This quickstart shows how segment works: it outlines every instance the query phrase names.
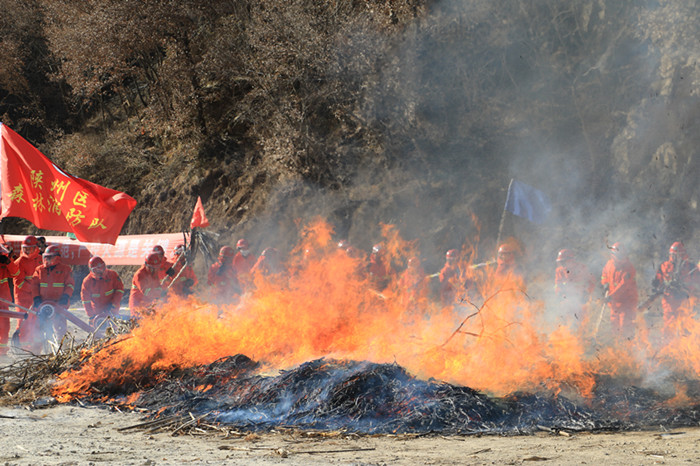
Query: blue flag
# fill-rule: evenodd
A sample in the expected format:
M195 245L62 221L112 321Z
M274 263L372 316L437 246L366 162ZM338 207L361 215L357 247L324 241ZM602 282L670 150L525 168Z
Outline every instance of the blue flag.
M552 208L549 200L543 192L519 181L512 180L509 189L506 202L505 209L513 214L527 219L535 223L540 224L545 221Z

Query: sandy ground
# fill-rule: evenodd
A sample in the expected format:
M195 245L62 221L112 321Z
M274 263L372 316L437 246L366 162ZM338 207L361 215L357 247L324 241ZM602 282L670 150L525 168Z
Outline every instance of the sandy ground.
M550 433L516 437L483 436L451 437L362 436L346 435L329 438L299 432L241 436L225 439L222 434L210 433L196 436L165 433L150 434L135 430L123 431L118 429L137 424L145 419L140 414L111 412L104 409L60 405L32 411L24 408L0 408L0 464L74 465L103 464L141 465L190 464L241 464L245 465L290 464L390 465L515 464L547 463L560 465L587 464L700 464L700 428L667 431L602 434L575 434L566 436Z

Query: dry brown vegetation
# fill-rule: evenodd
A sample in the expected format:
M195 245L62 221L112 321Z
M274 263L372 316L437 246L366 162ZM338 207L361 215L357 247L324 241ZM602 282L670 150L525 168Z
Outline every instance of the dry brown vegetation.
M697 240L695 180L700 69L697 56L698 6L693 0L654 3L491 0L468 2L408 0L314 1L34 0L2 0L0 48L0 118L74 174L129 193L140 202L124 229L125 234L176 231L186 226L196 195L201 195L214 228L228 236L251 235L257 250L275 242L282 249L295 239L296 219L322 214L336 225L338 234L365 248L378 238L380 222L397 224L408 239L420 238L426 255L433 256L480 234L493 243L509 178L515 176L546 191L555 200L556 221L544 231L518 224L520 236L547 237L546 247L590 239L597 249L613 231L606 226L562 234L562 226L584 218L631 224L643 210L650 223L641 225L649 250L664 250L672 239ZM14 222L6 228L26 232L28 223Z

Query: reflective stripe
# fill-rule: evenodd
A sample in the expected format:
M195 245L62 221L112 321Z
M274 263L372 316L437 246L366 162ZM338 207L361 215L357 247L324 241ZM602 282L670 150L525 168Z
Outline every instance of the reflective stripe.
M81 302L85 305L91 302L92 301L83 301Z
M119 290L114 290L118 293L124 294L124 290L122 289L117 289Z
M113 294L114 290L113 288L112 290L110 290L106 292L105 291L105 296L109 296L109 295Z
M53 282L52 287L58 288L56 287L64 287L64 283L54 283Z
M94 294L90 295L94 298L96 297L100 297L102 295L98 294Z
M46 283L40 283L40 287L44 288L48 288L48 284Z
M8 282L8 278L2 278L4 279L0 279L0 284L6 283Z

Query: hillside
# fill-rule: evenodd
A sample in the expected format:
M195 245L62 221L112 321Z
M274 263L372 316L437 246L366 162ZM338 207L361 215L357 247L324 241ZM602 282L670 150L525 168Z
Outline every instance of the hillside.
M548 273L560 247L573 247L597 264L605 257L606 243L626 240L645 280L676 239L684 240L695 257L699 254L697 227L700 107L699 5L693 0L634 2L602 0L565 1L480 0L468 1L377 0L313 2L309 0L259 1L2 0L0 55L0 118L70 173L131 194L139 203L122 231L127 234L179 231L187 225L195 200L201 195L212 227L226 244L245 234L257 251L273 244L286 253L296 241L299 224L319 215L329 220L341 237L366 250L381 239L381 224L395 224L405 239L417 241L429 270L438 266L446 249L472 244L482 259L492 256L510 178L516 178L548 194L555 208L544 226L508 216L504 231L521 239L528 259ZM33 229L26 221L4 220L4 232L25 233Z

